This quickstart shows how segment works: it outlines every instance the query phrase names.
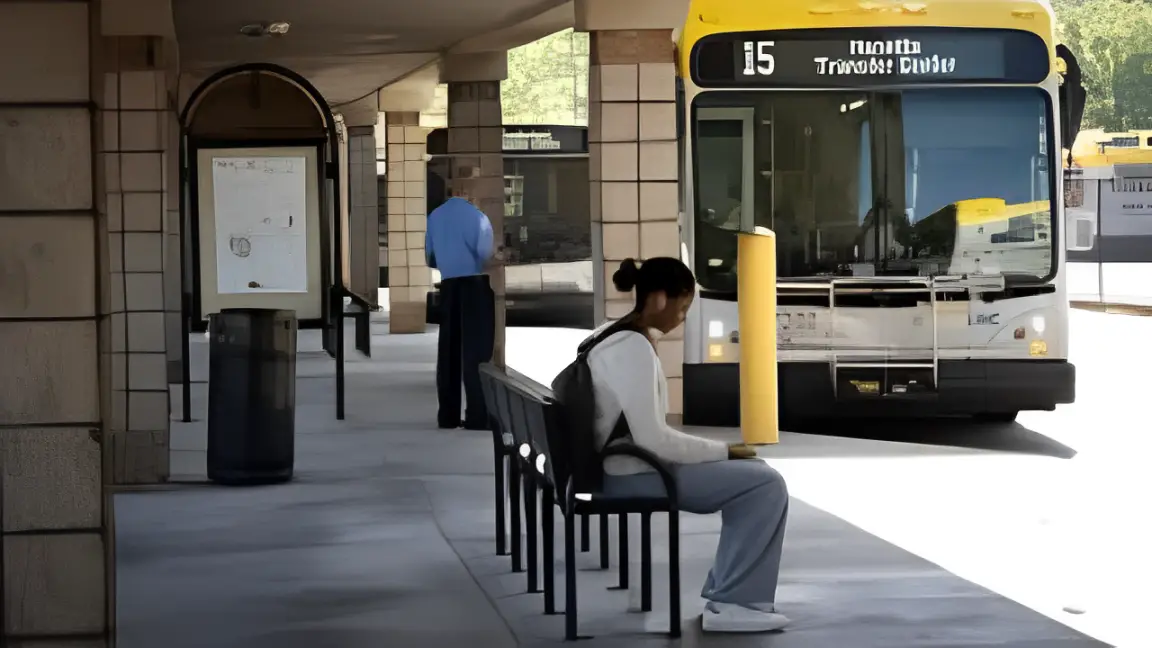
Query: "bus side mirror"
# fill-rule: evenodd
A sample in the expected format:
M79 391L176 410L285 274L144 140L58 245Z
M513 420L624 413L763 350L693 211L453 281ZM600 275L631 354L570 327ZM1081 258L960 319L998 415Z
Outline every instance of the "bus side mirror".
M1097 225L1095 214L1078 210L1066 210L1066 234L1067 242L1066 251L1091 251L1095 246L1095 241L1097 233Z
M1063 148L1071 151L1082 126L1086 103L1086 91L1083 84L1082 71L1077 59L1067 46L1062 44L1055 47L1058 60L1058 70L1061 76L1061 82L1059 91L1060 113L1060 134Z

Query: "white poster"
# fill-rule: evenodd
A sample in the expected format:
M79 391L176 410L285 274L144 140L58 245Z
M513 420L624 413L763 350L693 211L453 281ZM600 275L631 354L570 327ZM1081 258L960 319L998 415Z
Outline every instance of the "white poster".
M308 277L306 224L307 166L305 157L214 157L212 161L217 270L217 291L221 294L265 293L306 293Z

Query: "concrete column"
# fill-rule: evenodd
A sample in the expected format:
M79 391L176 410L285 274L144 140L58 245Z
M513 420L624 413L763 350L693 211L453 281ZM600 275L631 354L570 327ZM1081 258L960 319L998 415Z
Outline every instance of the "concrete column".
M432 283L431 272L427 266L424 250L424 238L427 222L426 214L427 206L425 191L426 171L426 129L419 126L419 112L388 112L386 116L387 156L389 297L390 307L390 333L423 333L426 329L426 299Z
M604 29L591 32L589 134L594 270L597 321L620 318L632 309L635 296L614 291L609 278L625 258L645 259L660 256L680 257L678 162L676 121L674 50L671 29ZM678 421L682 412L683 332L679 329L657 343L669 384L670 418Z
M0 166L0 359L0 595L0 645L35 645L38 637L52 638L58 647L105 646L112 613L106 556L111 556L110 507L101 485L112 414L101 396L109 393L111 362L101 363L101 339L110 335L110 285L101 269L108 251L105 220L93 160L94 125L101 123L88 104L102 90L102 77L90 73L90 28L96 24L98 3L78 2L0 3L0 41L7 55L0 57L0 149L11 163Z
M466 197L485 213L491 221L497 249L504 245L504 221L505 197L502 114L500 98L500 82L507 77L507 53L502 51L471 54L445 58L442 79L448 83L448 146L450 157L450 185L454 194ZM505 349L505 270L502 264L495 264L488 273L496 298L495 318L496 330L493 363L504 367Z

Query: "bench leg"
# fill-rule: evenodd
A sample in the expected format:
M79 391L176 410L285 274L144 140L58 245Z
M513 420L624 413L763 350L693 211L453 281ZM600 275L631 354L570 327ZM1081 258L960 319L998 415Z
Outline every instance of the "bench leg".
M494 475L495 487L494 491L495 501L495 531L496 553L501 556L508 554L507 542L507 493L505 455L501 444L495 444L494 449Z
M572 641L578 640L577 592L576 545L575 529L577 516L569 510L565 516L565 641Z
M580 549L581 553L588 553L590 550L590 523L587 515L579 515L580 531Z
M618 565L619 563L618 585L609 589L629 590L629 570L630 566L629 557L629 522L627 514L621 513L617 515L618 539Z
M544 611L546 615L556 615L555 596L555 585L554 580L555 574L554 539L554 515L555 505L553 491L546 484L541 493L541 524L543 532L543 577Z
M609 551L609 515L601 513L599 517L598 529L599 533L600 568L604 570L610 568Z
M539 546L538 535L539 526L537 498L538 494L537 483L534 475L525 472L525 486L524 501L526 517L527 565L527 593L539 593L539 563L538 550Z
M679 512L674 510L669 512L669 585L670 607L670 625L669 634L671 638L680 638L682 621L681 616L680 560L680 547Z
M510 457L508 462L509 480L509 495L512 571L517 573L523 571L523 563L521 503L522 480L518 461L514 457Z
M651 513L643 513L641 517L641 610L649 613L652 609L652 550Z

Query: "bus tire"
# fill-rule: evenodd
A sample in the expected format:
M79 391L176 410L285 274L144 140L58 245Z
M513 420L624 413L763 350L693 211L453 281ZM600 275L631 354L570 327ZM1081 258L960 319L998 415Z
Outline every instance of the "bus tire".
M1015 422L1019 412L987 412L975 414L973 418L978 422L983 423L1010 423Z

